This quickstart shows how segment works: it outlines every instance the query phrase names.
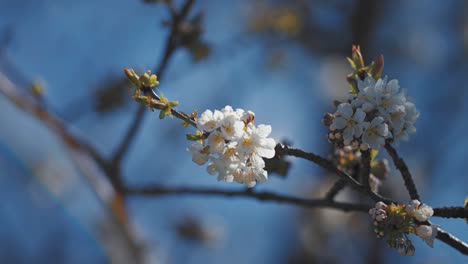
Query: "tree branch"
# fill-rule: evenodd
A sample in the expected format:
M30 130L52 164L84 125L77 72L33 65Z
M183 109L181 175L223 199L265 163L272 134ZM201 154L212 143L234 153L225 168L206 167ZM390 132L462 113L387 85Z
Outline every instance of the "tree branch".
M445 231L439 228L438 229L438 230L436 238L452 247L453 248L457 250L461 253L465 255L468 255L468 244L467 244L456 237Z
M396 150L392 147L390 143L387 142L385 145L385 148L388 153L391 157L395 165L400 172L402 176L407 190L412 200L420 200L420 198L414 182L411 174L404 160L398 156L398 154Z
M171 9L172 19L171 30L164 49L163 56L161 61L154 71L157 75L159 80L161 80L163 74L166 69L170 59L179 46L177 42L177 37L179 33L179 27L186 17L195 0L187 0L181 9L178 13ZM121 159L123 159L141 126L144 115L146 113L144 105L140 105L134 115L133 119L128 128L123 139L114 154L111 163L116 167L120 166ZM160 98L151 90L149 89L144 93L150 95L156 99Z
M433 208L434 212L433 216L441 217L446 218L457 218L468 219L468 208L462 207L444 207L440 208Z
M333 200L336 195L342 190L346 187L346 182L344 179L340 178L341 179L338 179L325 195L325 199Z
M370 166L371 160L370 150L366 150L368 151L362 151L361 154L362 154L361 159L362 161L360 173L360 178L361 184L370 189L369 181L371 165Z
M381 201L389 204L393 202L392 200L384 197L374 192L368 188L362 185L353 178L347 173L339 169L330 161L318 155L311 153L306 152L302 150L290 147L282 144L278 144L275 148L277 155L286 155L293 156L301 158L308 160L337 175L347 183L351 187L357 191L368 196L375 201Z
M214 196L237 197L244 197L256 199L262 201L272 201L274 202L290 204L303 207L312 208L322 207L340 210L347 212L352 211L367 212L373 206L362 204L356 204L341 202L337 202L326 199L306 199L272 193L268 192L238 191L224 190L209 188L179 187L170 187L159 185L129 188L125 191L128 195L149 196L178 195L195 195Z
M115 212L110 209L110 203L115 194L114 190L118 188L113 180L112 175L107 175L108 171L108 164L104 158L91 146L75 135L67 128L62 120L45 109L45 106L29 94L24 92L13 84L4 74L0 72L0 92L4 95L21 110L35 117L39 120L61 139L70 151L71 157L82 173L96 195L99 201L103 203L111 218L114 222L119 224L121 234L127 244L132 256L137 262L141 258L139 242L133 236L133 235L123 223L117 219Z

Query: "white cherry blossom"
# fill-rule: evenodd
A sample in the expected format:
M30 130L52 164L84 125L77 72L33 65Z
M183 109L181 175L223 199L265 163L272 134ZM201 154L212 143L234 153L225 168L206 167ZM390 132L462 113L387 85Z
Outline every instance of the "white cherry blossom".
M354 137L359 138L362 134L365 128L366 124L364 121L366 114L360 107L354 111L352 105L348 103L343 103L339 105L332 124L330 125L330 129L334 130L339 129L344 129L343 134L343 139L346 141L351 142Z
M216 110L213 112L210 110L205 110L200 116L197 120L197 128L203 131L210 132L214 130L219 127L220 123L220 122L224 117L223 113L220 111Z
M419 207L414 213L414 216L418 221L423 222L427 221L433 214L434 213L433 208L425 204L424 204L420 206Z
M385 139L392 136L391 135L391 134L386 123L384 123L384 119L382 117L378 116L373 119L370 123L368 127L364 132L362 136L362 142L370 147L374 149L380 149L385 143Z
M203 165L209 160L209 156L204 152L204 148L201 144L197 143L195 143L190 146L186 149L192 154L192 161L197 164L199 165Z
M271 126L267 125L254 126L254 120L255 114L251 111L245 111L242 109L233 110L232 106L226 106L220 111L205 110L197 121L197 127L204 133L208 135L204 142L205 146L199 143L191 145L187 150L192 153L192 160L199 165L203 165L209 160L210 162L207 167L207 172L211 175L217 175L218 180L230 182L235 181L251 187L255 186L257 182L265 182L268 178L268 173L264 170L265 164L264 158L273 158L275 154L275 149L276 143L274 139L268 137L271 132Z

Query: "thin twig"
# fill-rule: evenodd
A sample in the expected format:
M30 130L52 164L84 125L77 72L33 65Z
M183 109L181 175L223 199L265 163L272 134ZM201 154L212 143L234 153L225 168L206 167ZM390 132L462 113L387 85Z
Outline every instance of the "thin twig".
M336 174L342 179L351 187L360 193L368 195L372 200L377 201L382 201L388 204L393 202L392 200L384 197L374 192L368 188L362 185L358 182L349 174L339 169L330 161L318 155L311 153L306 152L300 149L292 148L286 145L278 144L275 150L278 155L286 155L293 156L305 159L311 161L316 164L327 170Z
M303 207L313 208L322 207L331 208L341 210L346 212L351 211L368 212L371 205L347 203L345 202L337 202L326 199L307 199L277 194L269 192L258 192L242 190L240 191L224 190L209 188L179 187L170 187L159 185L154 185L152 186L148 186L136 188L128 188L126 193L132 195L154 196L173 195L195 195L214 196L237 197L246 197L256 199L262 201L271 201L281 203L285 203Z
M444 207L440 208L433 208L434 212L433 216L441 217L446 218L457 218L468 219L468 209L464 207Z
M195 0L187 0L183 6L180 12L175 14L171 10L172 16L171 31L166 43L163 54L163 58L155 70L159 80L161 80L163 74L166 69L170 59L179 46L176 40L179 33L179 29L180 25L184 20L188 14L189 11ZM128 151L137 133L141 127L145 112L145 106L140 105L135 113L132 121L126 132L124 137L112 158L112 164L117 167L120 166L120 162ZM155 99L160 99L153 91L145 91L145 93L149 94Z
M398 154L396 150L392 147L390 143L387 142L385 145L385 148L392 159L395 165L400 172L404 181L407 190L412 200L420 200L420 198L414 182L411 174L404 160L398 156Z

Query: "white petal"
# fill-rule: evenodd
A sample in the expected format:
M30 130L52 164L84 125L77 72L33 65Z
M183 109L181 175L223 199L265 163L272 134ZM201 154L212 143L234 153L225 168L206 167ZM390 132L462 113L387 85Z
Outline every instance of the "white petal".
M366 116L366 114L361 108L357 108L355 113L353 119L359 123L362 123L364 120Z
M268 175L267 171L266 171L262 169L263 170L258 171L256 175L256 180L261 183L266 182L268 179Z
M260 155L254 154L251 157L251 161L254 167L255 167L259 169L263 169L265 167L265 163L263 159Z
M347 103L343 103L339 105L337 109L337 113L342 116L348 119L352 117L353 113L353 109L351 105L352 104Z
M257 126L256 130L256 134L260 137L265 138L271 134L272 129L270 125L265 125L261 124Z
M345 141L349 141L349 142L353 140L353 133L354 135L353 127L348 127L344 130L343 134L343 138Z
M256 181L249 181L251 182L247 182L245 183L247 187L252 188L256 185Z
M260 142L259 146L256 147L256 153L261 156L267 158L272 158L275 156L275 152L274 147L275 149L276 144L275 140L271 138L267 138L265 139L261 139Z
M377 126L384 122L384 119L382 117L378 116L379 117L375 117L371 122L370 126L373 127Z
M374 109L374 105L373 104L369 102L365 102L362 106L363 111L368 112Z
M338 129L342 129L346 127L348 120L342 117L335 117L332 124L331 124L330 128Z

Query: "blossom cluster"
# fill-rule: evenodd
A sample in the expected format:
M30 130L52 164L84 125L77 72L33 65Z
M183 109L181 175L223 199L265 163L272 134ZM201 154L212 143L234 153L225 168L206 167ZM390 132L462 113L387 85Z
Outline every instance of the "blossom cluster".
M197 128L205 135L203 140L189 146L187 150L192 153L192 161L200 165L203 165L208 162L207 170L210 175L218 175L218 180L230 182L235 181L246 185L251 188L258 182L265 182L268 178L268 172L264 170L265 164L263 158L273 158L275 154L275 147L276 143L274 139L268 137L271 132L271 125L262 125L254 126L254 113L250 111L246 111L239 109L234 110L231 106L226 106L222 109L213 111L209 110L204 111L196 120Z
M429 206L417 200L412 200L406 205L398 205L392 204L388 205L382 202L377 202L374 208L369 209L369 213L374 221L375 230L374 231L379 239L385 236L389 239L387 240L389 247L396 248L401 255L413 255L416 250L406 235L413 233L422 238L429 246L433 247L433 242L437 234L437 226L425 224L434 213L433 209Z
M338 140L345 145L350 145L365 150L369 148L378 149L384 145L387 139L397 142L402 139L407 140L409 134L416 132L415 123L419 116L419 113L414 105L400 89L398 81L394 79L387 82L387 78L375 80L371 77L367 77L363 80L358 79L357 84L359 92L352 94L350 99L346 102L339 104L335 113L330 117L329 128L330 129L329 138L332 141Z

